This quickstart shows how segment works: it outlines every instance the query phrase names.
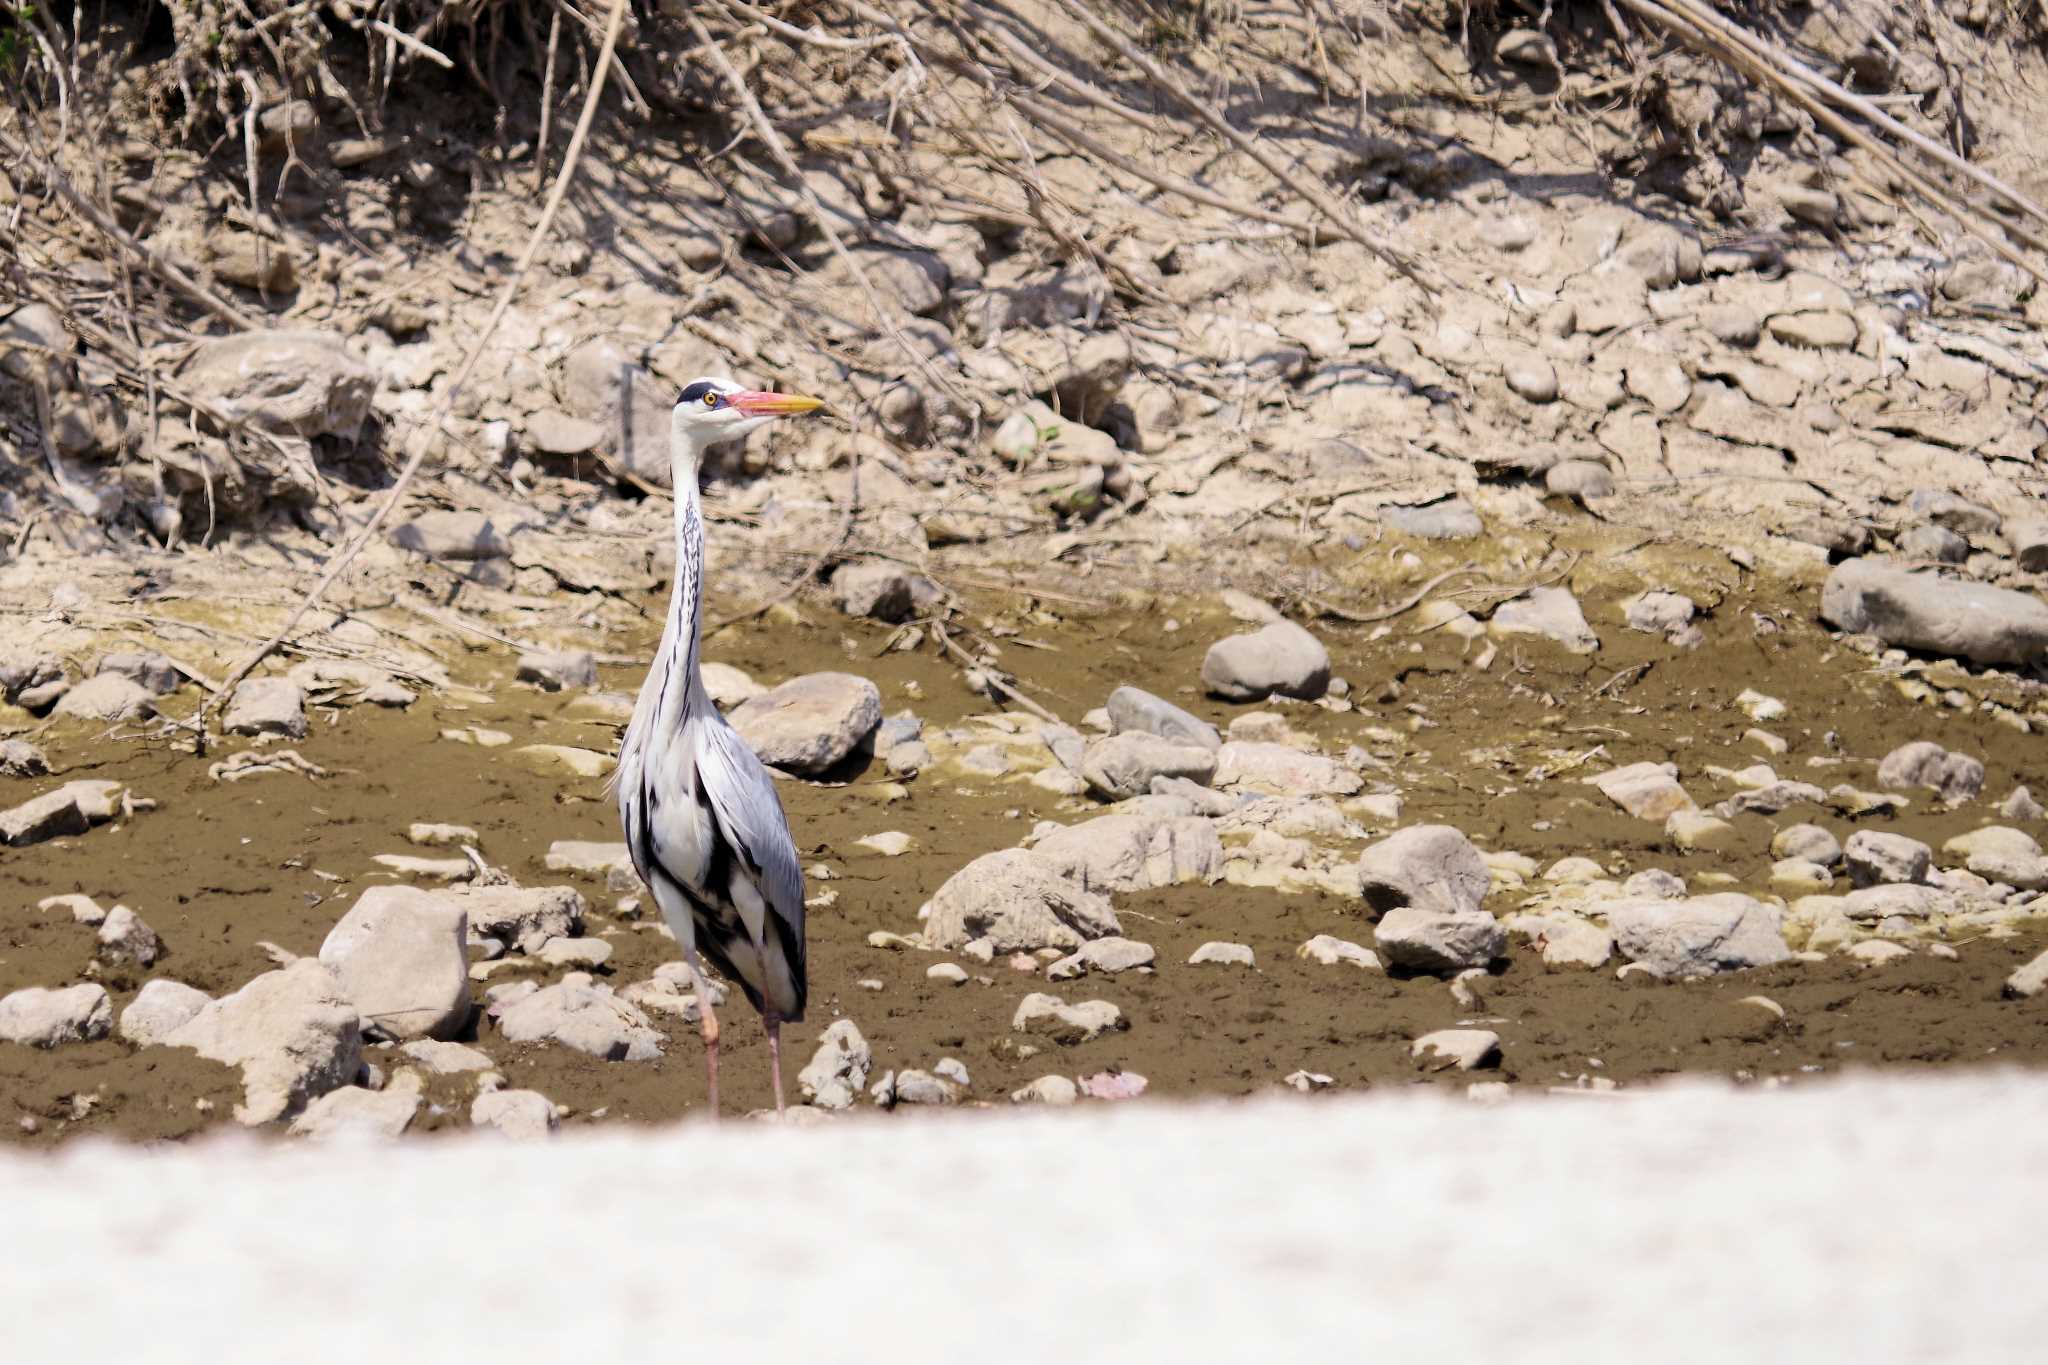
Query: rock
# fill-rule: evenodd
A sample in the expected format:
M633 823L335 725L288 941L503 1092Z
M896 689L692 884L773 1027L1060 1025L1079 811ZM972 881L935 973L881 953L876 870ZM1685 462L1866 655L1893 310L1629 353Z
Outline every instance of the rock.
M616 760L612 755L574 746L554 744L527 744L512 751L512 756L524 766L542 774L557 776L565 772L575 777L593 779L605 777L616 768Z
M547 870L604 878L610 881L616 875L620 881L635 877L628 847L624 842L569 840L557 840L550 845L544 859Z
M56 702L52 714L95 721L108 722L145 717L155 712L153 693L130 678L118 673L105 673L85 680L71 687Z
M302 437L334 436L353 443L369 414L378 373L349 352L340 337L318 332L250 331L200 342L176 372L179 385L228 417L266 431Z
M133 1001L121 1013L118 1026L119 1036L138 1047L160 1044L212 1002L212 997L194 987L166 978L155 978L145 982Z
M1696 804L1676 780L1676 764L1645 761L1585 779L1632 816L1662 823L1678 812L1697 810Z
M499 1030L506 1039L516 1042L555 1042L608 1061L647 1061L662 1056L662 1038L641 1009L582 972L572 972L556 983L517 1000L498 1014Z
M1852 834L1843 847L1844 863L1853 884L1859 888L1891 883L1925 883L1932 863L1932 850L1926 843L1896 834L1865 830Z
M451 890L413 893L429 896L460 909L466 916L470 933L476 937L497 939L520 953L537 953L549 939L573 935L581 927L586 908L584 898L570 887L523 888L508 886L469 886Z
M416 1072L407 1071L379 1091L352 1086L333 1090L312 1100L288 1127L291 1135L313 1138L352 1137L397 1138L408 1127L420 1108L422 1084Z
M1363 850L1358 864L1364 897L1373 910L1384 914L1401 907L1460 913L1477 911L1491 887L1491 877L1482 854L1461 831L1446 825L1422 825L1405 828Z
M595 450L604 440L607 432L602 425L553 409L546 409L529 415L523 430L526 445L543 454L565 457L579 456Z
M1665 976L1683 977L1772 965L1792 956L1781 930L1779 910L1737 893L1723 893L1680 900L1626 900L1610 902L1603 907L1617 947L1625 956Z
M405 1043L398 1049L401 1054L423 1066L433 1075L455 1075L492 1070L495 1064L490 1055L460 1043L427 1039L417 1039Z
M1830 625L1847 632L1875 635L1887 644L1966 658L1979 663L2027 665L2048 656L2048 603L2018 591L1912 573L1865 558L1842 562L1831 571L1823 589L1821 615Z
M1909 496L1907 509L1923 517L1930 523L1962 536L1979 535L1986 536L1998 534L2002 525L2002 518L1995 510L1960 497L1950 491L1934 489L1918 489Z
M909 618L914 608L911 575L900 567L882 560L858 560L841 564L831 577L830 586L835 601L847 615L899 623Z
M2039 821L2045 813L2042 807L2033 797L2029 788L2024 785L2018 785L1999 806L1999 813L2005 819Z
M1229 637L1212 645L1204 659L1201 679L1212 693L1232 701L1255 701L1276 694L1311 700L1321 697L1329 684L1330 666L1327 650L1308 631L1290 621L1276 621L1252 632Z
M1444 911L1405 905L1386 911L1375 928L1375 942L1381 959L1391 967L1437 974L1484 966L1505 954L1506 934L1499 922L1483 910Z
M1569 590L1559 587L1539 587L1495 608L1491 621L1492 630L1499 635L1534 635L1553 640L1575 654L1593 653L1599 648L1599 640L1587 623L1577 600Z
M88 832L91 822L79 805L76 793L67 785L0 812L0 842L17 848L49 839Z
M95 675L116 674L129 678L154 695L167 695L178 690L182 683L182 673L171 660L157 652L124 651L107 654L99 660Z
M510 548L492 519L481 512L465 511L430 511L397 526L389 532L388 538L394 545L437 561L464 563L508 558Z
M1059 874L1091 892L1129 891L1172 885L1191 880L1214 881L1221 877L1225 854L1214 826L1199 817L1160 818L1138 813L1108 815L1050 831L1032 849Z
M855 840L855 846L867 849L886 857L897 857L907 852L915 844L910 835L901 831L884 831Z
M1546 35L1529 29L1510 29L1497 40L1494 55L1498 61L1554 71L1560 69L1554 45Z
M2004 994L2016 998L2030 998L2040 993L2048 984L2048 951L2044 951L2011 973L2004 982Z
M1518 916L1517 921L1540 921L1534 924L1511 923L1509 927L1528 929L1531 944L1536 947L1544 963L1549 967L1597 968L1605 964L1612 954L1615 943L1610 932L1575 916L1554 915L1550 916Z
M1851 920L1860 922L1883 921L1889 919L1924 919L1951 909L1951 900L1945 892L1929 885L1898 883L1872 886L1853 891L1839 899L1837 904L1842 914Z
M1683 408L1693 395L1693 382L1683 367L1674 360L1663 358L1644 358L1629 364L1625 374L1625 391L1640 398L1661 413L1674 413Z
M1792 857L1775 861L1770 870L1770 881L1772 886L1788 895L1795 896L1822 892L1832 884L1833 877L1824 865L1802 858Z
M1842 847L1833 834L1821 827L1810 824L1794 824L1778 831L1773 837L1770 849L1773 857L1781 859L1794 858L1802 859L1827 867L1834 866L1842 856Z
M843 1110L851 1107L866 1084L872 1061L872 1049L852 1020L841 1017L822 1032L812 1058L797 1076L800 1092L807 1101L822 1109Z
M1349 964L1367 970L1380 970L1381 964L1376 954L1353 942L1325 934L1319 934L1304 942L1296 951L1297 957L1326 966Z
M1031 951L1047 947L1075 949L1088 940L1120 933L1120 926L1107 899L1060 875L1052 863L1033 850L1003 849L977 858L945 882L924 908L925 933L933 948L944 951L962 948L971 940L985 939L996 953Z
M307 732L303 693L298 684L285 677L259 677L245 680L237 688L222 718L223 729L230 733L247 735L278 734L293 738L303 738Z
M1690 629L1697 609L1695 603L1684 595L1661 591L1648 591L1631 598L1623 604L1625 617L1629 628L1637 631L1674 637Z
M1497 1064L1500 1057L1500 1041L1497 1034L1489 1030L1455 1028L1433 1031L1411 1042L1411 1058L1424 1062L1433 1070L1454 1069L1466 1072Z
M234 1115L239 1122L252 1127L294 1114L315 1097L352 1082L362 1065L359 1014L332 970L315 958L302 958L283 968L258 976L238 990L212 1002L162 1040L168 1045L193 1049L205 1058L241 1068L245 1094Z
M1082 758L1081 775L1093 791L1108 800L1120 800L1149 793L1155 777L1183 778L1206 786L1215 775L1217 756L1214 748L1181 743L1144 732L1124 732L1089 742Z
M1109 1031L1126 1029L1128 1024L1120 1010L1110 1002L1097 1000L1068 1005L1059 997L1042 993L1033 993L1026 996L1013 1015L1012 1030L1045 1036L1064 1046L1090 1041Z
M1217 767L1213 780L1215 786L1239 792L1258 792L1288 797L1347 796L1359 792L1364 782L1355 770L1333 759L1301 751L1282 743L1232 740L1225 742L1217 754Z
M573 415L598 425L603 432L600 448L608 447L632 476L666 489L673 478L669 448L670 418L677 391L645 367L609 336L602 336L578 346L563 359L555 375L556 394ZM711 364L714 377L731 377L720 373L721 365Z
M1090 970L1110 974L1151 966L1155 960L1155 952L1151 945L1119 937L1113 936L1090 941L1069 956L1056 960L1047 966L1046 975L1049 980L1059 981L1073 979Z
M956 963L938 963L926 969L926 978L937 983L955 986L964 985L969 978L967 972Z
M2048 573L2048 518L2030 518L2006 522L2003 529L2019 568L2026 573Z
M1380 509L1381 522L1390 530L1421 539L1436 540L1472 539L1485 534L1484 523L1470 503L1458 496L1418 506L1387 504Z
M1853 348L1859 335L1856 324L1850 314L1834 311L1776 314L1767 321L1767 330L1774 339L1786 345L1822 350L1845 350Z
M705 662L700 665L700 672L707 694L723 710L729 710L765 693L767 689L741 670L730 665L716 662Z
M1898 943L1873 939L1854 944L1847 951L1846 955L1870 965L1879 965L1909 956L1911 951Z
M933 756L928 746L922 740L911 740L891 745L885 753L885 765L890 773L897 776L912 776L929 767L933 761Z
M535 685L547 693L573 689L587 690L597 686L598 677L594 655L588 650L539 650L522 652L517 661L517 681Z
M796 677L739 705L731 714L730 722L766 765L805 775L827 772L844 760L874 732L881 720L880 692L871 681L851 674L823 672Z
M27 741L16 738L0 739L0 777L24 778L46 775L49 771L47 759L40 749Z
M1315 1093L1332 1087L1335 1083L1334 1078L1325 1073L1311 1072L1303 1068L1299 1068L1283 1077L1282 1084L1303 1094Z
M1545 490L1554 496L1569 497L1582 501L1612 496L1615 491L1613 476L1604 464L1588 460L1575 459L1559 461L1544 473Z
M505 1137L528 1140L548 1137L556 1131L559 1122L554 1104L538 1091L505 1089L480 1094L472 1104L469 1116L473 1128L490 1129Z
M1223 742L1215 727L1157 696L1132 686L1121 686L1111 693L1106 705L1113 734L1144 733L1181 745L1192 745L1215 751Z
M542 963L551 967L571 967L581 969L594 969L604 966L613 955L613 947L607 940L596 938L556 938L548 941L535 956Z
M1509 389L1528 401L1539 404L1554 402L1558 396L1559 390L1557 374L1550 362L1539 357L1528 355L1512 360L1506 365L1504 377Z
M1668 817L1665 823L1665 834L1682 852L1731 851L1738 841L1738 830L1726 820L1696 811L1681 810Z
M107 912L97 931L98 956L104 961L114 964L132 964L145 968L154 963L163 952L159 936L131 909L124 905L116 905Z
M1974 757L1948 751L1930 741L1914 741L1894 749L1879 764L1877 776L1881 785L1892 790L1922 788L1935 790L1949 805L1958 805L1975 799L1982 791L1985 775L1983 763Z
M1200 945L1188 958L1188 965L1231 965L1249 967L1255 966L1255 956L1252 948L1243 944L1212 941Z
M1928 525L1910 528L1898 540L1898 552L1908 559L1932 561L1952 565L1960 565L1966 561L1970 552L1969 542L1944 527Z
M892 1104L947 1106L958 1104L964 1097L964 1088L948 1078L918 1069L906 1069L895 1073L892 1097Z
M1718 304L1704 309L1697 316L1698 324L1716 340L1724 344L1746 348L1755 344L1760 334L1761 324L1755 312L1737 304Z
M1011 1093L1010 1098L1013 1103L1040 1103L1055 1106L1065 1106L1075 1104L1079 1095L1078 1087L1071 1079L1058 1075L1046 1075Z
M424 1037L448 1038L469 1019L466 911L453 898L411 887L382 885L365 890L322 942L318 959L331 969L361 1016L364 1031L400 1040Z
M104 987L94 983L82 983L64 988L27 987L0 997L0 1041L48 1049L66 1043L104 1039L109 1033L113 1020L111 1001Z

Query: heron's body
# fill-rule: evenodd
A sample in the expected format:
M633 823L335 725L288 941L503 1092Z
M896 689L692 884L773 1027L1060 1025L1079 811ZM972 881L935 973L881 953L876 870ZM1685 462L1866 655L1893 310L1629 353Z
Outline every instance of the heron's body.
M817 404L701 380L688 386L672 420L677 553L668 623L627 729L619 761L616 790L630 857L682 949L697 988L710 1072L711 1108L717 1110L717 1021L697 958L700 953L747 995L767 1027L780 1109L779 1024L803 1018L807 996L802 875L786 818L767 769L712 703L703 686L698 659L705 567L704 530L697 490L698 462L706 445L743 434L768 417L712 422L721 398Z

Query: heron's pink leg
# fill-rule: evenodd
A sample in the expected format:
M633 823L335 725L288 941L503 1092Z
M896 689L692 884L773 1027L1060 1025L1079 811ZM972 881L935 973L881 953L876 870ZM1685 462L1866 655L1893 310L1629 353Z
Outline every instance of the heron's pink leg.
M718 1064L720 1028L713 1007L711 989L692 948L686 954L686 962L691 975L700 1013L700 1026L705 1045L708 1085L708 1119L717 1122L719 1110Z
M785 1106L783 1084L780 1068L779 1032L781 1020L776 1014L770 1013L763 1015L763 1019L770 1059L776 1110L779 1117L784 1111Z

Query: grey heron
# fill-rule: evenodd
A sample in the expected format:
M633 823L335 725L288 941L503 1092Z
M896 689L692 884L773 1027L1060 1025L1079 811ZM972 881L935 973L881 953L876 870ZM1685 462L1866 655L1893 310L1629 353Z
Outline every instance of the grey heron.
M696 992L706 1051L710 1114L717 1116L719 1027L699 953L742 990L764 1020L778 1114L784 1106L779 1049L779 1026L804 1018L806 991L803 878L788 824L768 770L713 704L703 685L699 664L706 540L697 489L701 458L710 446L740 438L780 416L808 412L822 406L817 398L744 389L724 380L704 378L686 385L670 417L677 561L665 631L627 727L617 768L616 793L631 859L681 948Z

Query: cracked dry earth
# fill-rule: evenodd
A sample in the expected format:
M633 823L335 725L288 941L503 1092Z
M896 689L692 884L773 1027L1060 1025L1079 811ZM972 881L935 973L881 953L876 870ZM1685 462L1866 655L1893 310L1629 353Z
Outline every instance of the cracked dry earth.
M1123 595L1095 606L992 595L965 601L967 637L991 642L1023 691L1092 739L1085 717L1121 685L1143 687L1226 733L1327 756L1311 790L1204 817L1221 859L1172 857L1107 893L1124 938L1151 945L1151 967L1047 981L1056 952L977 955L919 947L919 910L972 860L1114 810L1066 771L1033 715L989 701L927 640L808 601L718 634L707 654L765 684L824 670L870 678L887 713L915 712L927 752L920 772L861 751L821 780L780 784L810 880L811 1016L788 1031L792 1076L837 1019L851 1019L873 1055L853 1108L893 1072L899 1114L916 1102L998 1102L1048 1076L1156 1095L1242 1096L1278 1087L1453 1086L1476 1094L1629 1088L1688 1071L1774 1085L1857 1068L2048 1062L2048 992L2020 999L2005 984L2048 946L2034 895L1971 874L1952 840L1991 825L2041 835L2040 815L2007 802L2016 786L2048 791L2038 743L2014 728L2042 706L2022 683L1865 649L1818 626L1812 575L1741 568L1711 552L1588 537L1543 574L1574 590L1599 649L1583 655L1545 637L1466 629L1453 582L1428 607L1377 625L1317 625L1341 699L1228 703L1204 693L1203 658L1216 640L1251 629L1218 597ZM615 700L638 686L639 665L605 665L595 694L518 684L511 651L486 646L407 708L314 705L304 740L229 745L265 753L288 747L323 776L287 769L219 782L206 759L61 720L37 736L55 776L8 782L6 805L65 779L115 782L145 805L84 832L8 850L0 866L0 993L97 980L119 1019L148 980L171 978L218 998L273 968L273 953L313 955L341 916L374 888L407 880L377 857L455 853L407 843L415 821L467 825L486 864L527 886L572 885L588 905L574 952L472 954L470 998L583 972L628 996L674 956L674 945L621 881L547 867L555 841L618 839L602 776L532 766L531 743L608 753L617 743ZM443 1074L372 1038L353 1081L418 1087L410 1132L467 1126L480 1091L539 1092L562 1123L667 1122L703 1108L702 1049L692 1022L649 1005L658 1056L610 1061L555 1041L513 1042L481 1007L454 1033L485 1069ZM36 1144L94 1131L151 1140L232 1124L242 1078L185 1047L136 1045L119 1034L47 1048L0 1042L0 1132ZM1389 923L1361 889L1360 857L1397 827L1452 825L1485 859L1484 913L1510 931L1483 971L1405 969L1375 937ZM1559 922L1595 931L1625 883L1630 896L1744 894L1781 922L1770 965L1700 974L1646 970L1661 950L1622 933L1597 967L1552 960ZM1806 783L1778 812L1730 807L1722 825L1681 834L1627 811L1588 780L1639 764L1666 764L1701 812L1782 781ZM1862 831L1915 839L1933 851L1916 904L1843 914ZM1879 761L1915 739L1982 761L1982 791L1951 806L1932 789L1887 790ZM1626 626L1624 602L1652 581L1686 581L1709 603L1692 647ZM1125 1026L1073 1044L1011 1026L1032 992L1114 1005ZM129 907L160 936L163 954L147 967L112 959L60 895ZM761 1032L737 995L727 1012L727 1112L769 1103ZM1785 868L1773 839L1805 823L1852 847L1817 871ZM1374 546L1375 571L1417 585L1451 564L1440 546ZM1320 964L1297 951L1317 935L1355 943L1389 965ZM653 647L646 631L587 644L628 658ZM1188 963L1212 942L1249 948L1250 962ZM1218 810L1257 792L1224 764ZM1450 1028L1468 1033L1421 1057L1414 1040ZM191 687L162 700L167 713L197 706Z

